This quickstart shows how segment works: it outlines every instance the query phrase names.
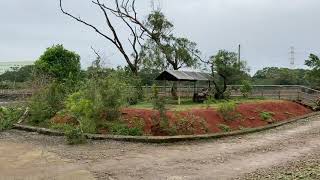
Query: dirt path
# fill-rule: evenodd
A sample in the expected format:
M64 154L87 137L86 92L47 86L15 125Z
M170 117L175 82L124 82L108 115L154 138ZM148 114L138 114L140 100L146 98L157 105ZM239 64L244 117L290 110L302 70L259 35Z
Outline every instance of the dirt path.
M13 130L5 133L0 133L0 178L33 179L111 179L168 179L172 180L189 179L251 179L256 179L255 173L261 172L261 170L274 172L276 166L285 166L302 159L315 152L320 152L320 116L319 116L264 132L224 139L161 145L117 142L112 141L90 142L86 145L78 146L65 146L63 138L56 138Z

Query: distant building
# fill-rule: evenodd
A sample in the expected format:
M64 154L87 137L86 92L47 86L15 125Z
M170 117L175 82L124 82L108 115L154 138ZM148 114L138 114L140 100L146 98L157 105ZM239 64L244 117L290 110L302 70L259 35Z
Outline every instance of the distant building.
M1 62L0 60L0 74L2 74L8 71L11 71L15 69L19 69L24 66L31 65L32 65L35 63L31 61L19 61L13 62L15 61L9 62Z

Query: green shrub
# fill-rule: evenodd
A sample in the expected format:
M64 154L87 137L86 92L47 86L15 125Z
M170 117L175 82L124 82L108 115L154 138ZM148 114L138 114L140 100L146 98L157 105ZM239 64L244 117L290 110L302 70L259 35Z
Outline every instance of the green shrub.
M64 82L67 80L71 79L75 80L78 79L81 71L80 58L80 56L74 52L67 50L62 46L64 45L54 45L54 46L47 48L47 49L40 57L35 63L35 66L37 73L44 74L46 74L53 78L54 78L60 82Z
M50 127L50 129L52 129L64 132L70 129L75 128L74 126L67 124L51 124Z
M144 130L145 126L145 122L144 119L137 117L132 117L134 118L130 119L130 127L134 128L138 128L142 130Z
M88 99L85 99L85 95L84 97L82 90L69 96L67 100L66 101L66 108L72 115L76 117L80 125L80 128L86 133L96 133L96 123L94 119L94 109L93 102Z
M231 98L231 89L229 88L228 87L224 93L223 94L223 95L224 98L222 98L227 100Z
M272 112L261 112L260 115L261 119L265 121L269 121L267 122L272 121L273 121L273 116L276 114Z
M241 93L242 93L243 97L248 98L249 96L252 92L253 88L250 82L248 81L244 81L243 80L242 85L240 89Z
M211 105L212 103L213 105L214 101L212 97L210 95L205 102L204 102L206 106L207 109L209 109Z
M120 111L120 107L126 103L128 89L128 85L118 77L114 74L110 73L107 77L103 78L93 79L89 79L84 85L78 92L74 93L67 98L66 105L66 110L72 114L73 116L77 118L83 131L87 133L95 133L98 126L106 122L119 121L121 115Z
M29 122L32 124L38 125L47 121L52 118L55 114L64 108L64 101L66 96L66 92L63 86L63 84L59 84L55 82L53 82L53 83L35 93L32 97L29 104L30 108L30 117Z
M128 125L121 123L118 122L108 123L108 129L111 134L116 135L134 136L142 136L144 133L143 129L138 127L131 127L133 128L128 127Z
M196 126L197 126L198 119L195 115L191 114L189 114L186 116L176 115L177 120L173 122L173 123L170 129L171 129L170 132L171 134L169 135L191 135L195 134L196 130Z
M77 127L79 128L71 127L66 127L65 134L66 140L68 144L73 145L86 143L86 138L81 129L81 128Z
M221 115L224 120L226 120L231 121L236 119L239 118L240 114L237 112L236 111L236 103L234 102L224 102L226 103L222 103L218 105L218 109L217 110L220 115Z
M224 132L231 132L231 128L227 125L223 124L219 124L218 127L218 128Z
M159 92L157 87L158 86L154 85L152 87L152 95L151 100L152 98L153 109L157 111L158 113L153 116L152 119L152 129L153 133L157 135L160 134L172 134L168 117L167 118L167 113L165 97L163 97L159 96Z
M143 88L138 84L139 85L132 84L136 86L134 87L128 87L127 96L127 103L130 105L134 105L138 104L138 102L142 100L144 95L143 92Z
M319 111L320 109L320 98L319 96L315 102L315 105L314 110Z
M2 131L7 130L12 128L14 123L16 123L23 114L23 110L22 108L8 107L0 107L0 131Z

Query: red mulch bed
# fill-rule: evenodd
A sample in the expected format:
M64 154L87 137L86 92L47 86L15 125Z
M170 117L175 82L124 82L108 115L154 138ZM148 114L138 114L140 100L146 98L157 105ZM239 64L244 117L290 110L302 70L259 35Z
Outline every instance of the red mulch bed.
M171 123L177 120L177 113L181 117L191 116L191 114L205 121L210 132L213 133L221 132L223 130L219 129L219 124L224 124L229 126L233 130L238 130L244 128L253 128L268 125L268 122L261 119L260 114L262 112L270 112L274 113L273 122L284 121L291 118L304 115L312 112L313 111L299 104L292 102L288 101L268 102L251 103L239 104L237 107L237 111L242 117L231 121L224 120L215 109L197 109L189 110L185 112L175 112L169 111L167 115ZM152 129L152 117L158 116L156 111L152 110L134 109L125 109L122 111L124 119L130 119L135 117L140 118L144 120L146 125L145 128L145 133L149 134L158 135L162 134L154 134L151 129ZM200 125L196 125L196 134L202 134L207 133L203 129L199 129Z

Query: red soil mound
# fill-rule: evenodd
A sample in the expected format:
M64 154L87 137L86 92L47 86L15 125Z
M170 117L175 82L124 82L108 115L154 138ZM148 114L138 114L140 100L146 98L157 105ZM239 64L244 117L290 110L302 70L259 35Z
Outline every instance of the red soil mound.
M222 124L229 126L233 130L238 130L244 128L253 128L267 125L269 123L260 117L261 112L269 112L273 113L272 121L275 122L283 121L291 118L307 114L312 112L311 110L303 106L293 102L287 101L274 102L269 102L251 103L239 104L236 111L240 114L238 118L234 120L228 121L223 119L215 109L196 109L190 110L186 112L175 112L169 111L167 115L170 122L171 123L175 122L178 118L190 116L197 117L192 119L199 122L195 123L194 127L197 128L194 134L201 134L208 133L201 127L200 120L202 120L205 122L209 132L214 133L223 131L218 126ZM153 121L154 117L159 117L156 111L152 110L130 109L123 109L123 117L126 119L136 118L140 118L144 120L146 125L145 128L145 133L149 134L158 135L164 135L164 134L152 132L153 125Z
M78 124L77 120L73 117L68 115L57 115L55 116L51 119L51 121L52 123L57 124L76 124L74 125Z

